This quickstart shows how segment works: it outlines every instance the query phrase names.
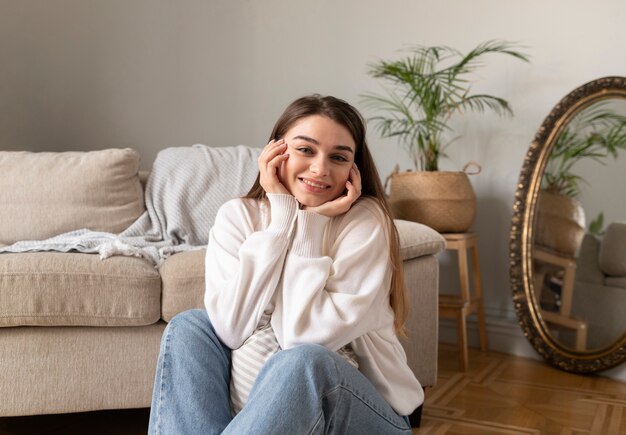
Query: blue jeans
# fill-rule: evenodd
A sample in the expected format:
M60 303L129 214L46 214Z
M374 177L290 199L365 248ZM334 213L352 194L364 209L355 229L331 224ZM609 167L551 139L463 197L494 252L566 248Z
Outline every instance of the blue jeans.
M218 339L205 310L190 310L176 316L168 325L162 338L153 393L149 430L149 434L221 434L412 434L407 416L399 416L360 372L336 354L319 345L303 345L279 352L270 358L260 372L244 409L233 418L231 414L229 392L231 350Z

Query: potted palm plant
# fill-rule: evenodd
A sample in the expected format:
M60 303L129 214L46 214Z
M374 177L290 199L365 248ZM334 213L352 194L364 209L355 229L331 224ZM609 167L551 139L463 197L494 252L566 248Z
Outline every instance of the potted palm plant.
M617 113L605 103L597 103L583 111L572 120L559 135L554 144L547 162L538 198L535 243L569 257L576 257L585 232L585 212L578 198L581 193L581 185L585 182L584 178L576 173L576 164L583 159L591 159L603 165L607 159L617 157L619 151L626 149L626 116ZM596 222L593 227L602 226L602 222Z
M369 74L384 81L385 94L364 94L365 103L382 114L370 118L375 124L382 137L397 137L405 147L416 171L400 173L396 171L391 177L390 203L395 217L424 223L441 232L462 232L467 230L473 222L475 211L475 195L465 172L439 172L439 160L444 157L446 148L453 141L448 138L451 129L448 124L451 116L470 110L481 112L488 109L500 115L513 114L509 104L504 98L483 94L471 94L469 75L479 67L484 56L490 54L504 54L528 62L527 56L515 49L511 43L495 40L482 43L466 54L449 47L438 47L416 46L408 50L407 56L391 61L381 60L371 66Z

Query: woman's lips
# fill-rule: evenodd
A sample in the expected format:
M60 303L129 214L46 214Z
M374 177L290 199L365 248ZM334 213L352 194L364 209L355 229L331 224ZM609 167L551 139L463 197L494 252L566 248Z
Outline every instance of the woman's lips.
M310 192L317 193L323 192L330 188L330 186L324 183L317 181L309 179L303 178L298 178L302 185L306 190Z

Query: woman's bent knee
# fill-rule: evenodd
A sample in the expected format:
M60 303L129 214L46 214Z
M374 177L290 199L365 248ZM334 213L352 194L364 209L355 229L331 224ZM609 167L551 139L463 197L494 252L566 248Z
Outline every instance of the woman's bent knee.
M268 362L275 366L281 367L281 370L286 370L290 372L313 370L317 371L321 369L332 372L336 370L338 356L333 352L321 345L313 344L303 344L289 349L283 350L275 354Z
M174 316L170 321L165 329L163 337L174 337L176 342L184 342L196 340L205 340L207 335L213 335L213 329L211 323L205 310L201 309L195 309L182 312Z
M334 353L324 346L317 344L302 344L289 349L285 351L291 358L307 360L325 360L332 356Z
M171 319L168 325L174 324L178 326L185 327L195 327L206 323L210 324L207 313L204 309L189 309L191 310L184 311L177 314Z

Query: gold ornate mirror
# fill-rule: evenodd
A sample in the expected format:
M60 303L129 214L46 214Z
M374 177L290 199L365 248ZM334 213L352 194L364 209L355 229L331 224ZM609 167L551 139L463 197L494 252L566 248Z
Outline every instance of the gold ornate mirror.
M626 362L626 186L626 77L605 77L588 83L572 91L557 104L540 127L526 155L516 190L510 240L510 273L514 304L524 334L536 350L549 362L566 371L588 373L604 370Z

